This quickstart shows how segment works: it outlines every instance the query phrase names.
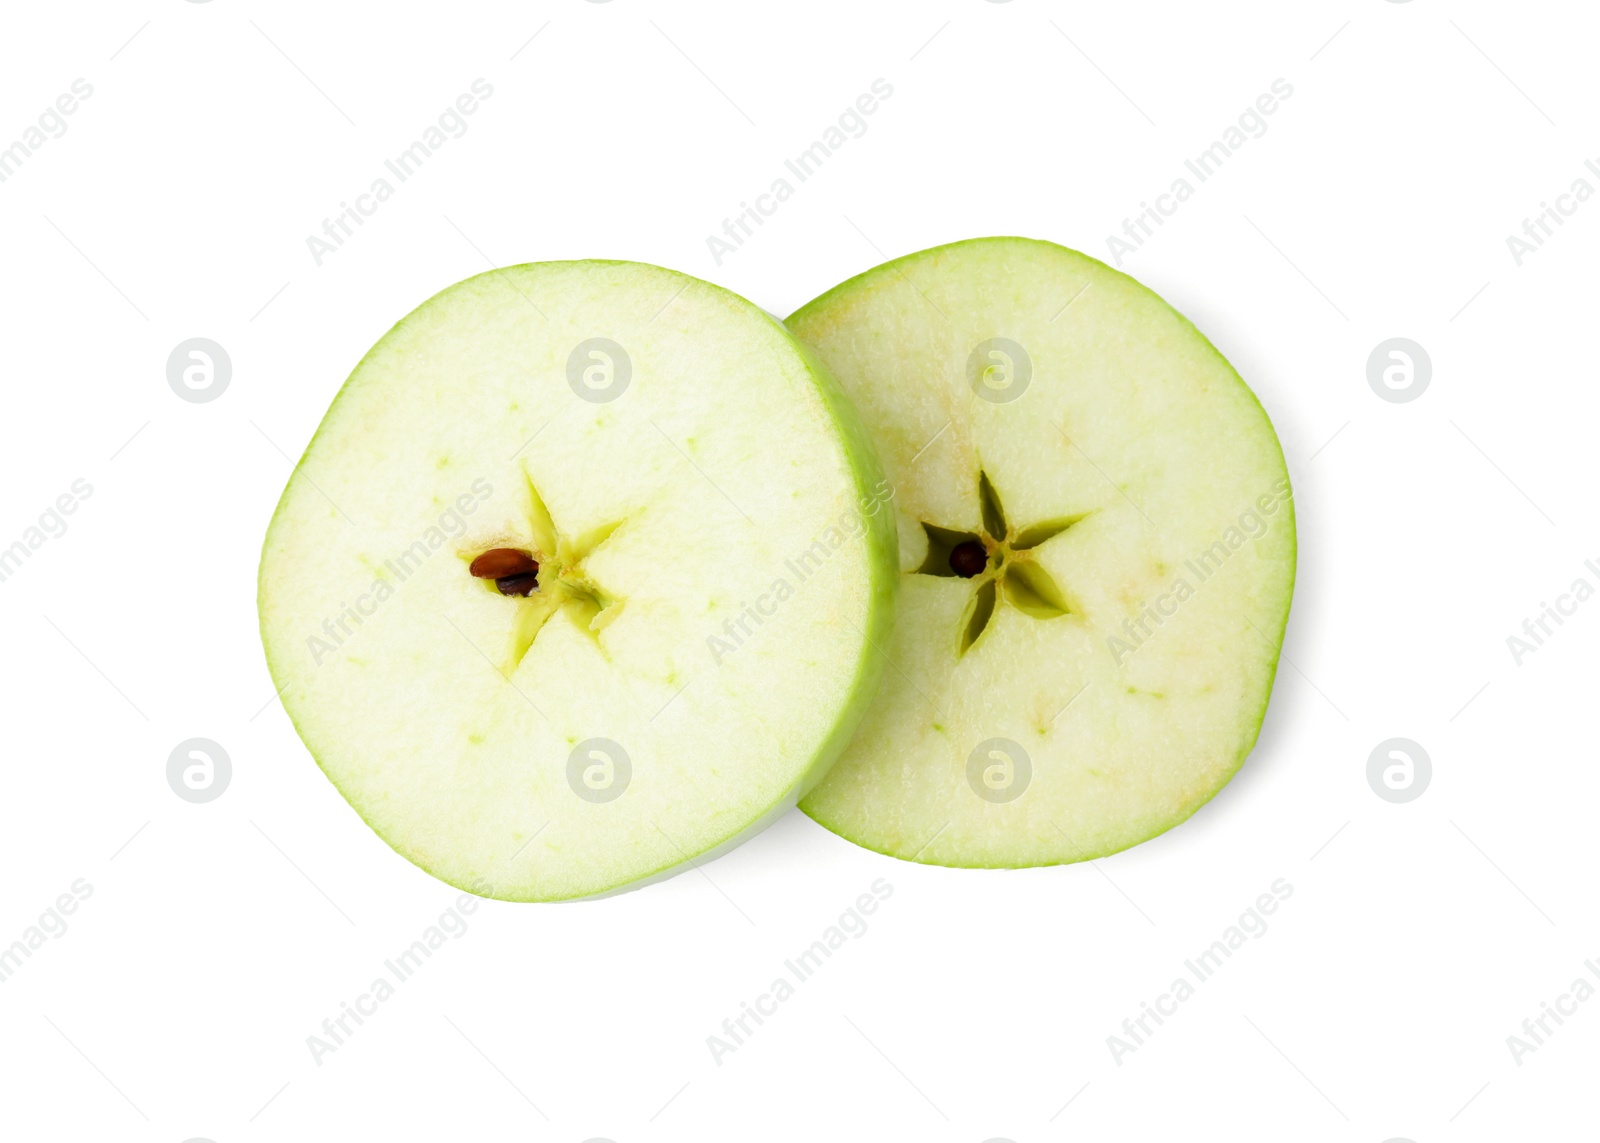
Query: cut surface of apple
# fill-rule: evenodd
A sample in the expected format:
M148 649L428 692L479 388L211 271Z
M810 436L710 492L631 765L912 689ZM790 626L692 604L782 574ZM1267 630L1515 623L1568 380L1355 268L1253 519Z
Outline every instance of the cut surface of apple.
M265 540L257 599L269 666L296 729L333 784L385 842L436 877L484 896L552 901L603 894L687 867L743 839L797 801L839 754L878 685L896 578L894 520L873 448L832 377L777 321L730 292L662 268L620 261L531 264L491 272L449 287L402 320L361 361L331 406L283 494Z
M861 410L893 486L900 539L900 604L883 691L839 763L801 805L826 827L867 848L905 859L952 866L1018 867L1088 860L1137 844L1184 820L1226 784L1254 745L1270 694L1292 593L1296 545L1290 486L1278 441L1262 407L1228 363L1190 323L1142 285L1085 255L1041 241L994 237L935 248L879 266L806 304L786 324L821 356Z

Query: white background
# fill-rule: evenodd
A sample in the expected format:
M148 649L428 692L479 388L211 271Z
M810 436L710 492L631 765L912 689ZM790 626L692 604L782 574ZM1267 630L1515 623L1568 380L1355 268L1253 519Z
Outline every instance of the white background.
M1599 957L1592 688L1600 603L1588 603L1519 667L1505 640L1600 557L1592 516L1597 203L1589 202L1519 268L1505 240L1599 158L1591 5L1355 0L1205 4L932 3L356 5L137 2L10 6L0 33L0 147L82 76L94 94L0 189L5 400L0 547L13 542L79 477L94 493L0 590L8 772L0 818L0 944L15 940L78 877L94 894L0 989L0 1135L21 1139L884 1139L1224 1138L1322 1140L1572 1138L1592 1119L1600 1002L1588 1002L1519 1066L1505 1041ZM795 813L727 858L644 891L571 907L481 904L470 925L319 1067L305 1042L458 896L388 850L321 776L274 699L255 629L254 576L261 535L291 467L346 372L393 321L439 288L495 264L592 256L652 261L724 284L780 315L883 258L984 233L1042 236L1108 259L1107 240L1281 76L1293 98L1124 265L1194 319L1256 389L1279 430L1297 489L1301 564L1285 659L1260 744L1238 779L1185 826L1096 865L1006 873L919 868L855 848ZM869 926L720 1067L705 1042L878 877L894 889ZM494 96L345 246L317 267L304 241L481 76ZM705 241L881 76L893 97L743 248L716 264ZM1269 926L1120 1065L1106 1042L1279 877L1294 889ZM167 754L194 735L222 743L235 770L222 798L192 806L167 788ZM226 347L234 377L214 403L180 401L164 376L171 348L199 335ZM1435 773L1420 799L1394 806L1367 786L1368 753L1395 735L1423 744ZM1380 401L1365 379L1372 347L1400 335L1427 348L1434 379L1416 402Z

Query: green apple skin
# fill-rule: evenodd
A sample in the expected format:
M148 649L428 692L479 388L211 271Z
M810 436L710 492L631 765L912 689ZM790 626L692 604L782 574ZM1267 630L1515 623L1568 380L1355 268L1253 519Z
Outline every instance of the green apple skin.
M898 585L896 531L872 440L827 368L774 318L720 287L658 267L620 261L526 264L492 271L449 287L401 320L361 361L332 404L286 486L267 531L258 578L258 609L267 665L294 727L325 774L384 843L436 878L482 896L511 901L588 900L640 888L725 853L773 822L820 780L851 738L880 685ZM527 606L462 573L471 553L514 542L532 550L529 513L575 532L603 495L583 496L584 483L621 481L624 495L658 515L682 503L706 517L699 546L736 563L774 569L829 525L849 517L856 525L823 571L833 580L785 604L782 622L808 630L801 658L753 640L714 669L704 666L706 622L684 623L667 604L723 615L747 586L731 573L682 599L628 598L615 621L594 632L589 613L559 606L530 637L506 611ZM583 700L560 686L570 672L643 690L664 727L668 707L701 715L704 724L650 738L634 760L633 784L617 801L595 807L572 795L560 774L568 746L597 729ZM528 790L498 777L499 799L418 763L431 746L455 765L473 755L454 728L431 743L410 740L391 720L432 727L412 711L418 692L395 701L359 676L390 654L413 656L412 671L449 679L460 706L483 705L477 728L530 759ZM382 569L383 554L404 549L480 470L494 490L451 541L319 665L307 667L307 633ZM634 350L632 390L614 404L587 405L569 393L562 366L570 347L598 329ZM667 436L679 417L696 428L684 445L730 444L735 473L717 473L744 503L780 500L786 511L742 532L728 500ZM376 492L394 442L421 456L475 449L490 460L451 479L414 480L399 494ZM694 805L724 766L721 735L776 725L738 764L737 777L762 773L732 793ZM643 537L606 567L620 582L649 583L659 550ZM751 403L780 431L744 450L727 420L752 420ZM650 753L673 754L676 781L650 788ZM751 692L781 694L787 687L811 697L750 710ZM543 727L512 694L524 689L557 726ZM533 298L554 329L531 335ZM611 533L613 540L648 520L642 508ZM454 648L439 613L471 638ZM472 413L468 430L451 417L453 404ZM394 412L413 399L423 407L414 416ZM612 467L591 471L596 450ZM718 550L717 529L733 538Z
M861 412L896 492L901 578L899 617L887 653L896 666L849 748L800 808L823 826L872 851L920 863L970 868L1018 868L1093 860L1143 842L1186 820L1228 783L1255 745L1271 693L1293 591L1296 544L1292 493L1281 449L1261 403L1206 338L1148 288L1092 258L1048 242L1004 236L953 243L882 264L824 293L787 319L788 327L822 357ZM1000 602L975 642L963 648L966 580L928 575L934 525L965 533L984 533L981 475L991 480L1010 527L1047 519L1075 521L1028 553L1062 607L1019 591L1034 612ZM1031 380L1016 400L983 401L970 362L990 338L1010 338L1030 354ZM979 745L997 737L1022 746L1032 771L1015 800L991 800L968 775ZM1188 571L1190 559L1260 517L1265 524L1204 580ZM1164 600L1176 613L1132 636L1121 626ZM1180 603L1171 589L1179 578L1194 581Z

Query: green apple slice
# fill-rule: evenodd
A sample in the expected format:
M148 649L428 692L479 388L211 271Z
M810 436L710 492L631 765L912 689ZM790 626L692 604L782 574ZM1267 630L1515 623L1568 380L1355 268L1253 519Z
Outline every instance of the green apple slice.
M1019 867L1093 859L1144 841L1184 820L1228 782L1255 743L1271 689L1292 592L1296 544L1289 482L1278 441L1260 404L1224 359L1192 325L1141 284L1082 254L1040 241L993 237L936 248L881 265L806 304L787 324L823 358L862 412L893 486L900 539L900 609L883 692L841 760L801 807L818 822L864 847L905 859L952 866Z
M363 359L336 398L284 492L266 538L258 583L261 629L270 668L295 727L327 776L384 841L437 878L484 895L516 900L578 899L636 885L733 846L795 803L844 747L878 684L896 584L894 520L870 440L829 373L773 318L730 292L661 268L617 261L518 265L451 286L402 319Z

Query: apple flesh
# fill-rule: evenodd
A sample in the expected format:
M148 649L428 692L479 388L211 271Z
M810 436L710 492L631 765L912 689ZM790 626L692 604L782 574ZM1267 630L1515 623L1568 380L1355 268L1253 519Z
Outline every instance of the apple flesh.
M299 734L334 785L386 843L437 878L484 895L513 900L575 899L639 885L734 845L797 801L846 744L880 678L896 580L895 531L875 453L852 409L822 365L767 314L729 292L674 272L634 263L578 262L516 266L451 286L402 320L362 360L333 403L282 496L265 541L258 586L261 630L272 675ZM808 551L803 580L787 568Z
M879 266L802 307L786 324L824 359L862 412L896 492L901 578L900 609L883 691L848 750L801 808L824 826L867 848L905 859L952 866L1019 867L1094 859L1151 838L1187 818L1229 780L1254 745L1270 694L1292 593L1296 548L1293 507L1282 453L1266 413L1229 364L1191 324L1138 282L1078 253L1046 242L996 237L931 249Z

